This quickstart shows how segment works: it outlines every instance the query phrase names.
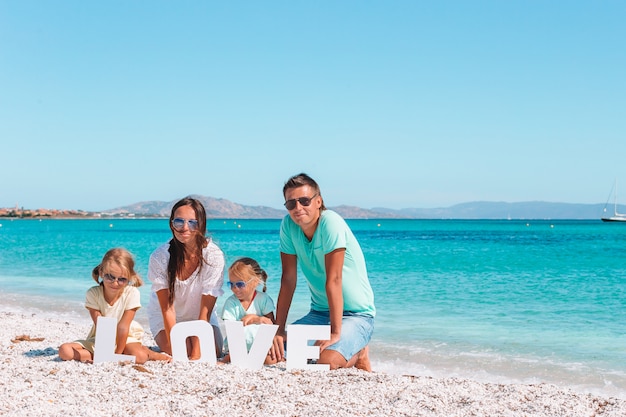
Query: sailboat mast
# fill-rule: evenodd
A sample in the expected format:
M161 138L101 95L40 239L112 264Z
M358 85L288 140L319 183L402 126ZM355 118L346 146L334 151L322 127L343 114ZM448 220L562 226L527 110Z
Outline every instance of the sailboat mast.
M615 179L614 190L614 215L616 216L618 215L617 208L617 179Z
M614 182L614 186L612 192L614 199L614 216L605 216L600 219L605 222L615 222L626 223L626 214L620 214L618 211L618 206L617 199L618 201L617 192L617 177ZM607 213L608 206L610 203L610 199L611 195L609 195L605 204L603 212Z

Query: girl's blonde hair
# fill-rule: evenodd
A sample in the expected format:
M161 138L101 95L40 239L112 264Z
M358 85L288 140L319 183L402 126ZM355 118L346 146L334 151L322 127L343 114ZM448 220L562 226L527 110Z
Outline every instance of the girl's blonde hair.
M135 262L133 256L128 250L121 248L113 248L106 252L100 264L95 267L92 271L92 278L97 282L101 284L100 277L107 273L113 263L118 266L123 272L125 277L129 279L129 285L137 287L143 286L143 281L134 269Z
M255 287L262 283L263 283L263 292L266 292L267 273L262 269L257 261L248 257L244 257L235 261L228 269L229 276L234 276L244 278L253 279Z

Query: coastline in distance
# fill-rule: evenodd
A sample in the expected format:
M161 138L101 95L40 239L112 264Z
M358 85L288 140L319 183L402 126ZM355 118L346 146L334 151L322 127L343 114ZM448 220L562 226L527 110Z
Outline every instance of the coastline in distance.
M499 220L562 219L583 220L600 219L606 204L583 204L534 201L528 202L492 202L480 201L463 203L441 208L416 208L394 209L380 207L368 209L352 206L342 205L329 208L337 212L346 219L451 219L468 220L472 219ZM171 209L176 201L145 201L97 212L76 210L6 208L0 209L0 217L38 218L69 217L168 217ZM286 215L286 210L263 206L250 206L238 204L225 199L196 195L192 195L204 204L208 218L248 219L279 219ZM618 206L619 210L626 211L626 207Z

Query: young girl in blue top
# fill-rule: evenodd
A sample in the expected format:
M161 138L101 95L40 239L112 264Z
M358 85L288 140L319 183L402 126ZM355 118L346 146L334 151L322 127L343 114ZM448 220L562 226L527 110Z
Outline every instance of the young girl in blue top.
M234 262L228 270L229 279L228 284L233 293L225 302L222 314L222 320L243 321L248 352L250 350L260 324L274 324L274 303L270 296L266 294L266 288L267 274L253 258L244 257ZM278 362L268 354L264 363L268 365ZM221 362L230 362L230 357L227 353ZM263 291L259 292L256 288L263 283ZM227 350L227 340L225 344Z

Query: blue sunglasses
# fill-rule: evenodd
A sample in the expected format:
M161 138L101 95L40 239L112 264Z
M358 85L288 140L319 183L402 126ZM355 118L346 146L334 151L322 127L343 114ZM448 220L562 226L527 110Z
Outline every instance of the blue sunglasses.
M243 281L232 282L230 281L227 282L228 287L232 290L236 289L234 288L241 289L242 289L246 287L248 282L250 282L252 279L249 280L245 282Z
M189 230L194 231L198 230L199 224L197 220L188 220L180 218L174 218L171 223L173 228L177 231L181 231L185 228L184 227L186 223L188 226Z

